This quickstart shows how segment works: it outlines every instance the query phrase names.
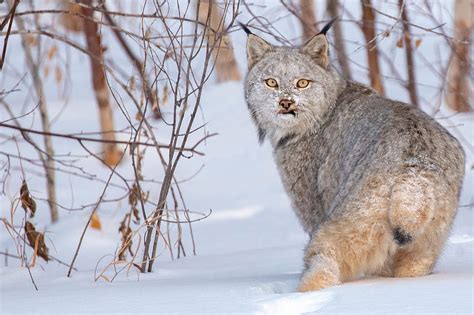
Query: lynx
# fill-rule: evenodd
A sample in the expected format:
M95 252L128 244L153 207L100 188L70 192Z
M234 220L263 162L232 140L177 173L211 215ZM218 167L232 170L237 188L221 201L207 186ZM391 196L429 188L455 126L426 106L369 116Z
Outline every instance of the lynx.
M342 78L330 64L326 34L330 24L301 47L275 47L248 30L247 47L248 72L245 82L245 97L252 118L256 125L260 141L269 140L273 148L273 154L283 183L299 221L310 238L305 250L303 274L299 286L301 292L319 290L366 275L377 275L391 277L411 277L427 275L432 271L447 238L456 212L464 171L464 153L458 141L432 118L414 106L382 97L369 87Z

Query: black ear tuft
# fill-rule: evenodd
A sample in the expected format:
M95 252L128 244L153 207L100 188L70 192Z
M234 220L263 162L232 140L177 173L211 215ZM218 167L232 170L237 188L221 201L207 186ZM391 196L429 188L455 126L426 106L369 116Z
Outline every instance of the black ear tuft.
M318 35L321 34L326 35L326 34L329 30L334 22L340 17L337 16L334 18L326 24L323 28L318 34Z
M240 27L242 28L247 35L249 35L253 34L248 28L246 25L240 22L238 22Z

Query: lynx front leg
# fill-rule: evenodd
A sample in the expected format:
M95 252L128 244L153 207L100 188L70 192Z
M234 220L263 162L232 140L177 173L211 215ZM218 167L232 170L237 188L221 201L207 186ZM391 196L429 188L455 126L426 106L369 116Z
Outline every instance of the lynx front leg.
M305 271L301 280L300 285L298 290L301 292L314 291L318 290L335 285L339 284L341 282L340 275L340 271L338 263L333 259L335 258L328 257L322 254L318 254L310 258L311 259Z

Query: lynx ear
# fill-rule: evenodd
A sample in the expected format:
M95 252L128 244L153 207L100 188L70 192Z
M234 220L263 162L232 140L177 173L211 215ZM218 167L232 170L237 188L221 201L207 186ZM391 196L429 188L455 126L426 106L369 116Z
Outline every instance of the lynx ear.
M325 25L321 31L307 42L302 49L302 51L310 56L314 61L325 69L327 69L329 62L329 53L328 49L329 45L326 36L326 34L339 17L337 15Z
M266 53L272 51L273 47L261 38L253 34L249 34L247 40L247 53L248 67L249 69L253 67Z
M312 38L303 46L302 51L306 54L310 56L315 62L325 69L327 69L329 63L328 46L328 42L325 34L321 34L316 35Z

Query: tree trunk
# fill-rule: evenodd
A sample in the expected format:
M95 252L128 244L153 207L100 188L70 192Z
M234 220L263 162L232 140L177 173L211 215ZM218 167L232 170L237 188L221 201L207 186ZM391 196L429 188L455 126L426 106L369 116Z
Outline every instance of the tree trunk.
M103 49L101 43L101 37L98 31L98 25L92 20L94 11L90 8L86 7L81 7L83 16L84 15L92 19L83 19L83 26L87 44L87 49L91 55L90 58L91 69L93 85L99 110L100 122L102 135L102 139L106 141L115 141L113 117L112 109L109 102L109 94L103 64L104 60L103 55ZM121 154L114 143L103 142L103 159L106 164L112 166L116 165L120 160ZM92 0L81 0L82 3L88 6L92 6Z
M343 40L342 29L339 20L336 20L332 26L333 30L334 36L335 49L339 65L340 65L342 73L345 78L350 80L352 77L350 68ZM338 0L331 0L327 2L327 9L329 14L331 18L335 18L339 15L338 12L338 4L339 6Z
M403 34L405 50L408 79L406 87L409 93L411 103L416 106L419 107L417 95L416 86L415 67L413 55L413 49L411 41L411 37L409 21L408 16L406 9L406 5L403 0L399 0L399 6L401 11L401 17L403 21Z
M369 71L369 75L371 83L372 88L374 88L380 95L384 95L384 88L382 83L381 78L378 60L378 50L375 41L376 34L375 33L375 15L373 10L372 5L370 0L361 0L362 9L363 13L362 20L362 30L366 39L367 47L366 46L367 51Z
M314 0L300 0L301 21L303 32L303 43L305 43L309 40L316 34L318 33L318 29L316 24L315 7Z
M201 23L204 23L210 26L206 29L207 35L207 39L210 46L217 45L219 46L213 51L213 55L216 61L215 68L215 74L216 72L218 82L235 81L239 81L241 78L240 72L235 58L232 44L229 35L225 33L219 43L215 43L221 35L220 33L224 31L224 18L220 9L213 0L204 0L199 2L195 2L199 4L198 11L198 18ZM209 23L206 23L209 13L210 10L210 19Z
M58 211L56 195L56 181L54 155L54 151L51 136L45 134L43 138L44 140L44 151L40 150L38 152L42 161L45 171L47 186L47 192L48 196L47 200L50 210L51 220L54 224L58 219ZM50 123L48 110L46 104L44 91L42 82L40 76L39 78L40 68L39 61L35 62L31 51L26 40L26 35L22 34L21 36L22 44L25 54L27 65L32 77L34 89L38 99L38 108L39 108L43 132L48 133L50 132ZM19 30L25 30L25 26L21 17L16 16L16 23ZM44 152L46 156L43 157Z
M461 112L466 112L474 109L471 93L471 87L472 83L470 77L471 64L472 60L471 53L471 37L474 15L474 2L470 0L457 0L454 2L455 8L455 40L453 44L453 49L448 68L447 77L447 90L445 95L447 104L451 109Z

